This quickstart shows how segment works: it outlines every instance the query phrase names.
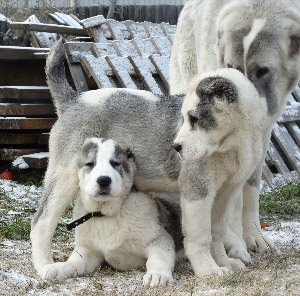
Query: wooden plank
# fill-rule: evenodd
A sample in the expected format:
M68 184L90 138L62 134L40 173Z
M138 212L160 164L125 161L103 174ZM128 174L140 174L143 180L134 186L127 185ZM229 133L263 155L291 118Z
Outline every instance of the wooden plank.
M144 58L135 56L136 57L129 56L129 59L133 66L135 70L140 76L145 85L145 89L150 91L155 94L159 95L163 95L162 91L161 90L155 80L152 76L150 63L149 60Z
M176 25L171 25L168 23L163 22L161 23L160 24L160 25L162 29L166 36L170 34L175 34L176 32Z
M290 162L290 164L295 170L298 174L300 177L300 150L299 148L289 134L285 127L281 124L274 123L276 124L273 125L273 129L272 133L278 144L282 150L285 154L285 155Z
M0 129L3 130L18 130L20 129L25 130L29 129L32 130L47 130L51 129L56 120L57 119L41 118L28 118L4 117L0 117Z
M0 99L6 98L17 99L49 99L51 98L49 88L47 87L24 86L23 86L0 86Z
M49 134L31 133L30 134L26 133L14 133L0 132L0 145L17 145L34 144L34 145L38 144L42 144L47 145L48 143L49 138Z
M113 42L107 42L103 43L94 43L92 49L91 47L91 52L97 57L115 56L118 56L118 54L115 48L112 43Z
M0 103L0 116L50 116L55 118L56 117L55 113L55 109L53 105L51 104L28 104L8 103Z
M50 48L57 39L57 34L44 32L31 31L30 34L31 37L33 42L35 45L35 47L46 48ZM34 15L31 15L26 21L26 22L33 23L41 23L38 18Z
M150 58L151 61L156 68L161 78L168 90L169 90L169 57L155 55L151 55Z
M268 166L265 164L264 163L263 168L262 176L267 185L271 188L273 188L274 187L272 181L274 177Z
M111 20L107 20L107 25L111 32L112 38L114 40L119 40L130 39L130 34L124 22L122 22L110 19Z
M113 39L110 31L106 23L106 19L101 15L98 15L81 21L84 28L87 29L89 36L93 38L95 42L99 43L100 42L106 42L108 38L109 39Z
M38 153L29 154L22 156L22 157L27 164L28 164L29 168L36 168L34 169L41 168L46 168L48 163L49 155L49 153L47 152L42 152Z
M39 56L33 54L37 53L47 53L49 52L49 48L33 48L27 47L7 46L0 46L0 59L3 60L24 60L41 59L45 59L45 56Z
M106 57L106 59L108 63L111 67L119 81L122 87L128 88L137 89L136 85L133 81L129 73L130 71L133 72L133 68L129 61L127 57Z
M92 55L87 55L82 58L81 63L86 72L90 73L99 88L110 88L115 86L111 83L111 82L108 77L108 72L111 71L111 70L105 58L97 58Z
M143 24L147 33L148 33L148 37L155 37L153 36L164 37L165 35L165 34L162 29L160 25L158 24L153 23L149 22L143 22Z
M271 141L269 146L268 153L268 154L272 162L275 166L286 182L287 183L295 181L295 180L289 169L276 149L272 142Z
M67 57L67 61L69 68L76 90L80 92L88 91L89 89L88 85L81 66L79 63L72 62L71 60L71 56L68 54L66 56ZM68 42L66 45L66 49L67 53L68 53Z
M171 45L170 40L166 37L151 37L150 39L152 42L158 53L159 54L162 56L170 56L171 52Z
M67 26L69 26L82 29L83 28L81 24L77 21L70 15L59 12L55 12L54 14L60 18L60 19L64 21Z
M48 15L50 19L51 19L56 23L59 25L67 25L67 23L57 15L54 13L49 13Z
M132 38L144 39L148 38L148 35L146 30L143 24L141 23L136 22L129 20L127 20L124 22L127 28L129 33L130 33L130 38L134 39Z
M10 23L10 28L16 30L34 31L45 32L50 32L54 33L71 35L80 36L86 36L87 34L86 30L81 28L78 28L67 26L50 24L38 23L14 22Z
M39 148L20 149L11 149L3 148L5 149L0 149L0 160L14 160L18 157L28 154L43 152L46 152L44 148L39 149Z
M140 56L149 56L153 54L158 54L158 52L156 48L154 46L150 39L149 38L147 39L133 39L132 41Z
M113 46L119 56L123 56L126 57L130 55L131 56L135 56L139 55L139 53L136 48L132 41L133 40L124 40L120 41L112 41Z
M65 45L66 52L69 56L71 62L74 63L80 63L81 58L85 55L89 53L91 49L94 44L93 42L66 42Z
M289 122L293 122L300 121L300 103L297 103L297 105L291 105L286 107L283 113L279 119L278 120L279 123Z

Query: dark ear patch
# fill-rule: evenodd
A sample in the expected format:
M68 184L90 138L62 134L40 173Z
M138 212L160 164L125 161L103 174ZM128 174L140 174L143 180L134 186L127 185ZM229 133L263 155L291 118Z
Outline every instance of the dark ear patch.
M225 78L217 76L208 77L200 81L196 89L196 93L200 100L201 104L214 104L214 99L217 98L221 100L225 99L229 103L233 103L237 101L238 97L238 92L236 86L229 80Z
M292 35L294 36L290 36L290 42L291 40L289 52L290 57L292 57L299 54L300 52L300 35Z
M131 148L127 148L126 151L127 158L130 159L130 158L134 159L134 155L130 149Z

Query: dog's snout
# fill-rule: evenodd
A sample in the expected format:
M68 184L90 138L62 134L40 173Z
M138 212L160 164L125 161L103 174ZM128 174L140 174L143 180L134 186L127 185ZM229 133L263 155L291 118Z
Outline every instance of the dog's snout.
M111 183L111 178L107 176L102 176L97 179L97 183L102 187L104 188L109 186Z
M179 154L182 150L182 144L176 143L174 144L173 145L173 149L177 151Z

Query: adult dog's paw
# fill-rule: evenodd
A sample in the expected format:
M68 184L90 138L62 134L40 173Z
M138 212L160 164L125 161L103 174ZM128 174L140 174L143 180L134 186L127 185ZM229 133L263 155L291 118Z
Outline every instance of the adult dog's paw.
M158 272L154 271L154 272L149 271L144 275L143 280L143 285L152 287L159 286L166 286L172 282L173 280L171 272Z
M274 247L273 242L266 236L257 231L253 231L253 233L248 233L243 236L245 236L245 240L248 250L255 252L262 253L269 251L271 251Z
M220 276L221 277L226 275L230 273L230 269L226 267L220 267L216 264L211 265L213 266L205 266L201 268L194 268L194 272L197 277L204 277L214 275Z
M44 280L57 280L62 281L66 279L67 278L79 276L77 270L70 263L66 262L56 262L58 263L49 264L43 267L42 271L41 272L41 278Z
M240 260L246 264L252 263L251 262L251 257L250 255L244 247L242 247L234 246L229 249L231 250L228 250L228 256L231 258L239 259Z

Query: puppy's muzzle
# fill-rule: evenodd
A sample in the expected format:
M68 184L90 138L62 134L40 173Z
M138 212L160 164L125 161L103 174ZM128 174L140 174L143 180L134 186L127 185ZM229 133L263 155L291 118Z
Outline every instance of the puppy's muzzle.
M100 176L102 177L98 177L97 182L100 188L100 190L99 194L104 195L105 195L109 194L110 190L110 186L112 181L110 177L106 176Z

